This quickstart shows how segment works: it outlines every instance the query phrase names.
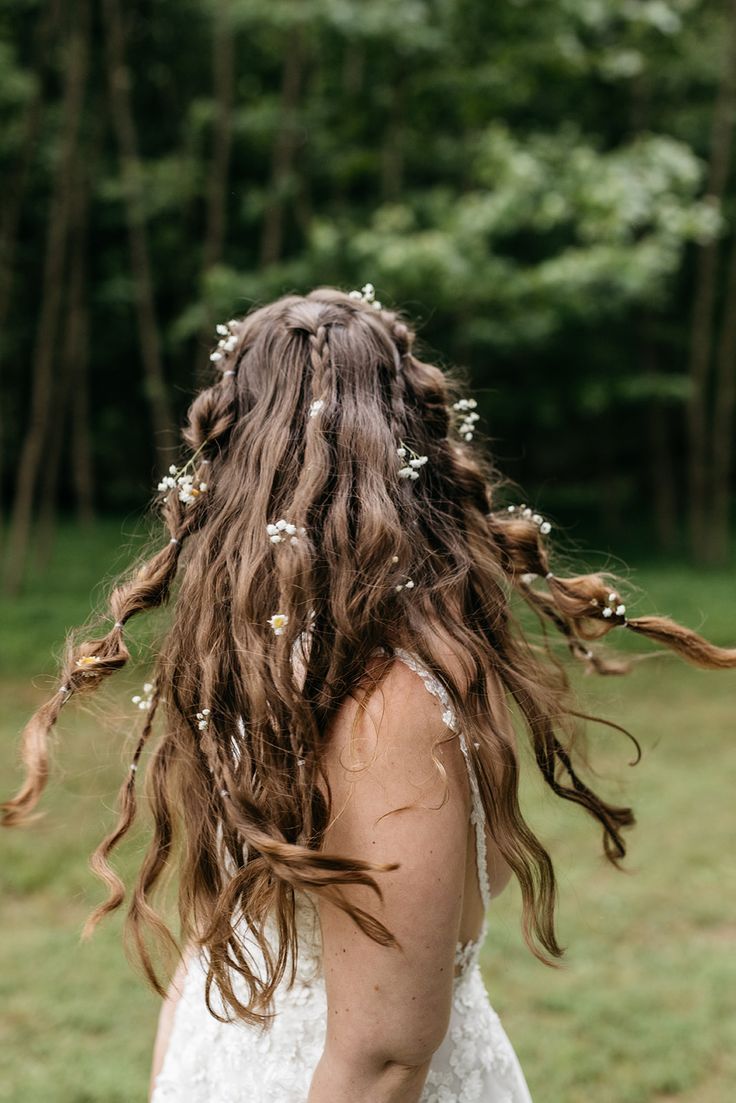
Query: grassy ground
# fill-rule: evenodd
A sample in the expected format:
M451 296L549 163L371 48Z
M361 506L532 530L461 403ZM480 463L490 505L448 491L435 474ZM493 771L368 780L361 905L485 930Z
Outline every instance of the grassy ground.
M528 816L553 854L560 882L559 935L567 951L561 971L544 968L527 952L518 929L519 902L513 886L493 905L491 929L483 961L488 990L523 1063L535 1103L720 1103L736 1097L736 929L732 906L736 890L733 844L736 755L733 719L736 673L700 673L668 659L643 663L626 679L584 681L586 699L596 710L627 725L643 743L644 761L630 770L630 743L601 727L591 727L591 746L603 793L634 805L638 816L625 875L603 862L597 826L546 791L529 770L524 797ZM0 888L0 1101L22 1103L129 1103L144 1099L157 1003L125 961L116 921L102 928L91 943L79 944L81 924L102 891L86 870L87 855L112 820L111 807L126 757L126 728L136 721L128 699L146 673L143 660L106 690L104 704L91 716L72 705L63 718L44 820L25 831L1 835ZM16 732L55 680L49 656L68 626L86 617L91 588L112 563L121 528L110 524L83 538L64 533L53 562L37 575L29 595L0 610L1 791L12 785ZM651 597L636 609L674 614L720 642L736 642L736 603L731 572L695 574L684 568L649 565L632 577ZM122 864L129 869L140 853L140 838L128 847Z

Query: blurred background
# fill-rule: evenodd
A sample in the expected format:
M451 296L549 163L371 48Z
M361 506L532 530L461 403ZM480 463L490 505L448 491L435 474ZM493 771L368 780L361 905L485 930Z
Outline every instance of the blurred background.
M135 0L0 0L0 617L1 758L3 793L14 785L17 733L54 683L53 653L141 542L141 511L177 447L179 423L195 389L209 378L215 323L283 293L331 283L349 290L371 280L384 303L407 311L437 361L466 369L498 464L586 559L623 569L641 594L636 610L670 613L722 644L736 642L733 578L734 406L736 402L736 173L736 2L716 0ZM634 802L639 818L626 877L604 866L593 826L527 778L528 817L552 851L561 881L560 928L569 953L562 973L543 969L522 946L514 889L498 902L485 955L486 982L522 1060L537 1103L720 1102L736 1098L736 978L733 840L733 675L685 671L671 659L653 659L628 678L585 687L586 703L631 728L644 745L644 762L628 772L628 745L595 727L592 757L611 796ZM98 713L65 712L45 821L1 840L0 1099L18 1103L115 1103L144 1098L156 1002L126 965L114 921L88 946L77 943L81 922L101 892L86 870L86 856L108 826L136 714L129 697L146 677L147 629L140 628L136 663L104 692ZM120 858L124 872L140 860L141 837Z

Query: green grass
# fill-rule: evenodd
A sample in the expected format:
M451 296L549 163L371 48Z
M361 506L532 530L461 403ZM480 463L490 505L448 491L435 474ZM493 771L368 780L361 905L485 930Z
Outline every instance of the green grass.
M528 817L554 856L560 886L559 937L567 949L562 970L545 969L525 948L518 928L519 899L513 886L494 904L483 962L488 990L523 1063L535 1103L722 1103L736 1097L736 865L733 854L736 747L733 719L736 674L694 671L667 657L642 664L626 679L585 680L581 686L592 709L625 724L643 743L644 761L630 769L631 744L604 727L591 726L591 748L601 793L635 806L639 825L630 835L626 874L619 873L602 860L599 828L582 813L551 795L529 768L523 796ZM0 1003L0 1101L18 1103L130 1103L145 1097L157 1002L125 961L117 921L101 927L91 943L79 944L80 927L102 890L87 871L87 855L112 821L111 809L127 755L126 730L137 722L128 698L144 675L147 634L139 629L140 664L114 679L91 715L72 705L66 712L54 751L55 767L42 821L25 830L0 835ZM0 763L3 792L12 788L16 736L26 716L56 681L49 655L67 628L87 616L90 593L100 574L110 574L121 527L108 523L85 537L62 531L53 562L33 582L32 592L1 610L2 701ZM670 613L722 643L736 641L736 603L731 572L696 573L684 567L651 564L631 576L650 598L639 597L634 610ZM133 869L143 841L138 837L124 850L123 869Z

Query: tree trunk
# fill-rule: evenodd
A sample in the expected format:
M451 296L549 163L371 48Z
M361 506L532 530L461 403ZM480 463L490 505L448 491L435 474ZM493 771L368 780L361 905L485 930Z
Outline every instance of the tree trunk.
M232 112L234 93L234 34L231 21L229 0L223 0L216 6L213 39L213 66L215 113L212 155L207 192L207 210L205 240L203 251L203 272L205 276L223 257L227 218L227 201L232 139ZM210 364L206 354L213 341L213 319L208 308L198 342L195 376L201 385L208 379Z
M706 556L709 487L708 462L709 381L713 339L712 334L719 251L718 242L714 241L700 248L697 259L689 370L691 390L688 406L689 468L689 523L691 547L696 559L702 561ZM729 33L721 80L712 120L707 195L717 203L722 200L729 172L736 105L736 0L731 0Z
M722 326L718 348L712 444L712 471L713 485L712 514L709 527L710 544L709 549L709 560L723 564L728 561L730 541L730 505L733 452L734 415L736 407L736 236L731 242Z
M72 229L70 236L71 251L68 292L65 316L66 330L55 394L55 415L51 424L43 473L36 546L36 563L43 569L49 562L55 533L59 476L64 453L65 429L69 419L70 409L74 409L73 395L81 374L86 377L87 340L86 304L85 300L86 268L87 181L80 164L75 181Z
M157 455L162 469L169 464L176 439L163 373L159 332L156 314L143 201L142 172L130 93L130 77L125 60L125 38L119 0L103 0L111 112L118 145L121 174L125 199L131 264L134 280L136 310L147 401L149 405Z
M3 342L5 327L12 296L14 262L19 230L20 218L33 160L37 150L37 141L43 109L44 93L44 83L43 78L51 32L59 17L60 0L54 0L47 7L38 27L34 50L33 66L37 81L33 95L26 105L22 126L21 153L14 172L3 195L2 210L0 214L0 392L3 385L1 368L5 353ZM0 404L0 533L2 532L4 508L2 498L4 455L4 429L2 419L2 404Z
M52 411L52 371L62 291L68 229L72 201L75 161L87 74L89 35L89 9L87 0L80 0L76 9L76 22L69 35L62 108L62 129L59 161L55 176L49 216L42 288L42 299L32 369L31 402L28 425L21 450L6 558L4 583L7 592L15 593L21 585L31 531L33 504Z
M281 124L274 139L271 179L271 196L264 215L260 254L261 267L266 267L278 261L282 256L284 232L284 216L285 210L284 195L289 177L292 171L298 142L298 131L295 118L300 99L304 62L304 49L300 30L294 30L286 47L282 79L280 116Z

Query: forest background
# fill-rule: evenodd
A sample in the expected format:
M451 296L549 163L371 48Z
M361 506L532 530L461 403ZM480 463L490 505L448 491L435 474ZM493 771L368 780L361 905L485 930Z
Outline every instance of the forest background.
M0 0L0 671L3 795L13 787L18 729L54 683L52 653L68 628L85 619L99 582L123 565L138 519L177 449L177 427L196 387L209 378L216 323L277 295L328 283L350 290L372 281L381 300L416 319L425 349L466 371L496 462L584 556L642 565L631 580L648 594L637 610L669 612L723 644L734 644L733 521L736 384L736 177L736 0L104 0ZM553 853L562 882L561 933L570 955L565 974L542 970L522 946L513 889L497 905L483 964L490 993L511 1034L538 1102L721 1103L736 1093L736 983L733 916L733 680L655 660L590 691L590 706L629 726L645 745L644 763L623 777L624 743L596 737L593 760L639 817L629 878L604 867L591 826L526 782L530 818ZM156 1002L125 966L115 922L90 946L79 947L78 931L101 890L86 870L86 855L109 827L125 755L119 735L140 718L129 699L145 678L145 630L137 660L110 690L98 715L65 717L45 822L2 839L0 974L0 1100L53 1103L124 1103L144 1097ZM121 858L124 873L135 867L140 839Z

